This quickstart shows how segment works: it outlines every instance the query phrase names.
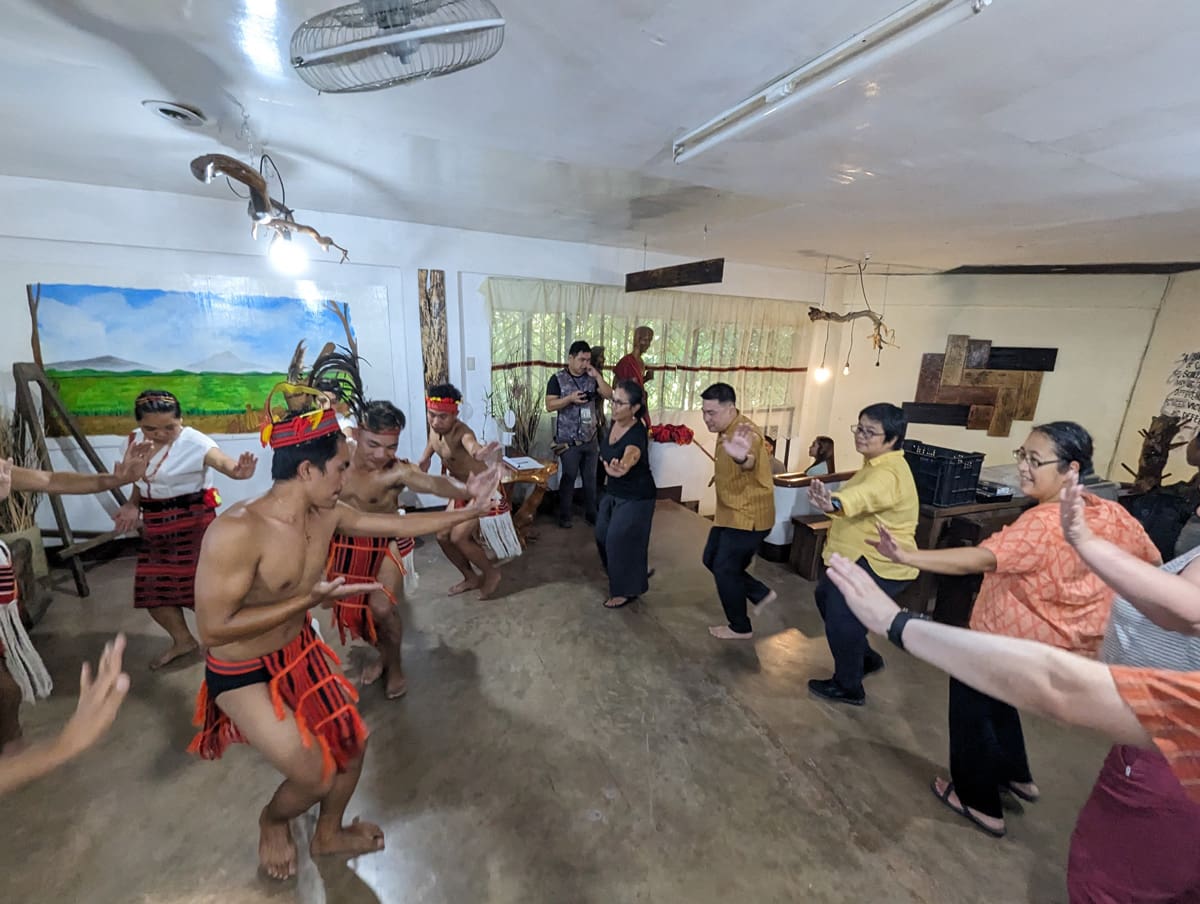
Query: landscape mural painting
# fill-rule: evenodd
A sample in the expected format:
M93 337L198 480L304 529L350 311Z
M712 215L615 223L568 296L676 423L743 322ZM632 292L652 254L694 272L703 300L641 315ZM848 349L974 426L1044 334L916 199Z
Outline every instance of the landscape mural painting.
M267 395L275 384L283 380L298 343L303 340L309 350L306 365L327 342L345 346L353 342L348 304L326 299L285 297L209 288L187 291L44 283L37 286L37 329L45 372L88 435L122 435L134 429L133 401L144 389L163 389L179 397L186 423L207 434L258 432Z

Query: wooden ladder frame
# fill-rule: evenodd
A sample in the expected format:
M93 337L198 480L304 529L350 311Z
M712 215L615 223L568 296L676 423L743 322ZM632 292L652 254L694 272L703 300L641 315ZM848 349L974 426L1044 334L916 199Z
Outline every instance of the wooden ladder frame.
M67 428L71 436L97 473L110 473L85 435L80 424L67 408L41 366L30 363L14 363L13 374L16 386L15 405L14 438L18 443L26 430L38 456L39 468L53 471L42 416L37 406L32 389L36 384L40 392L43 407L54 414ZM66 560L72 572L77 591L81 597L89 597L90 591L80 554L108 543L120 535L114 530L77 544L60 496L53 494L47 494L64 546L57 551L60 558ZM120 506L129 501L120 488L107 490Z

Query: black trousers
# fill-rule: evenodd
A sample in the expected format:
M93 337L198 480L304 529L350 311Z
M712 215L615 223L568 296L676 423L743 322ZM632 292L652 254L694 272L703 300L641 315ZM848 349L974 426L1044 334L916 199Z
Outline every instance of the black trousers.
M643 595L648 589L648 548L656 499L625 499L606 493L600 502L595 529L595 536L599 554L609 578L610 597L633 597Z
M589 443L568 448L560 457L559 516L560 523L570 522L572 514L572 506L576 477L582 476L585 499L585 512L589 520L595 520L597 511L597 488L596 477L599 455L598 444L594 439Z
M760 544L770 531L755 531L724 527L712 527L703 554L703 564L713 574L722 606L731 630L738 633L749 633L752 629L746 606L747 598L756 604L769 594L770 588L746 572Z
M843 688L851 692L861 690L865 664L880 657L868 644L868 631L849 608L841 592L823 570L814 592L815 601L825 624L825 633L835 664L834 680ZM895 599L912 581L896 580L881 578L873 571L865 558L858 558L857 563L891 599Z
M951 775L960 803L976 811L998 819L1003 816L999 788L1009 782L1026 783L1032 781L1018 710L951 678L949 682L949 726Z

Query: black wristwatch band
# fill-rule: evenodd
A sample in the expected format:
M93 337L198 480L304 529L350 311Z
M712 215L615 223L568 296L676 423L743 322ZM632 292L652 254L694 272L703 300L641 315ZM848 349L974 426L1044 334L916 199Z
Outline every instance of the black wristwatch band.
M901 650L905 649L902 638L904 628L911 619L928 620L930 616L905 609L901 609L896 615L888 629L887 634L888 640Z

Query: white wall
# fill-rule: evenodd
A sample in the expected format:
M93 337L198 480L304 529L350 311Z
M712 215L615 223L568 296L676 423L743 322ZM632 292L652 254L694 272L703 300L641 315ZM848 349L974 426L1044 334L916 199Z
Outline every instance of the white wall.
M1120 465L1124 463L1136 471L1142 440L1137 431L1148 427L1153 416L1161 412L1164 401L1171 390L1168 380L1180 356L1200 351L1200 272L1190 272L1172 277L1164 296L1163 301L1124 423L1113 470L1114 479L1133 479ZM1170 475L1168 483L1189 480L1196 472L1186 462L1182 447L1173 453L1165 472ZM1190 424L1179 435L1185 441L1195 435L1197 424Z
M948 334L967 334L1002 346L1058 347L1057 370L1045 375L1036 414L1037 422L1065 419L1081 422L1094 436L1097 472L1107 472L1166 282L1165 276L895 276L867 278L865 287L874 308L885 311L885 322L896 330L899 348L885 348L877 368L866 321L857 321L850 376L841 376L848 345L847 326L835 327L830 343L831 380L822 386L811 384L802 428L806 436L826 432L836 440L838 469L856 467L849 430L862 406L878 401L900 402L913 400L922 353L943 352ZM1023 441L1032 422L1014 422L1009 437L988 437L985 431L933 425L911 424L908 435L939 446L985 453L987 466L1011 462L1011 451ZM861 289L856 279L844 281L843 310L863 309ZM814 336L810 373L821 362L821 335Z
M476 291L460 291L460 274L486 274L622 285L625 272L679 262L676 258L623 249L550 241L300 210L300 217L350 249L350 264L317 259L305 276L321 287L384 287L389 305L386 315L366 317L351 309L365 355L372 362L365 374L370 394L391 397L414 422L401 441L401 454L416 458L424 446L422 369L416 283L418 267L446 270L451 379L461 387L476 413L471 425L478 429L490 367L490 340L484 302ZM211 198L0 176L0 208L6 212L0 227L0 314L8 328L0 331L0 378L8 396L11 362L30 359L25 283L88 280L113 284L157 286L181 274L247 277L280 282L265 260L265 243L253 244L243 204L214 184ZM727 263L721 293L783 299L819 300L822 284L820 275ZM94 500L73 500L72 523L80 529L103 529L107 520ZM235 483L224 488L230 502L265 485L257 477L253 486ZM256 438L224 440L229 451L258 447ZM702 465L711 467L698 450L688 450ZM474 357L475 369L467 371L467 359ZM181 180L191 177L181 168Z

